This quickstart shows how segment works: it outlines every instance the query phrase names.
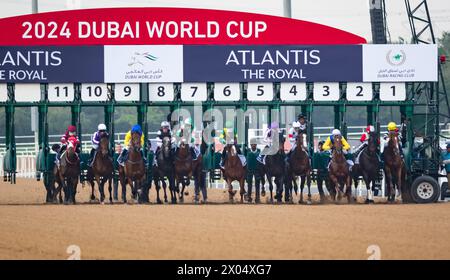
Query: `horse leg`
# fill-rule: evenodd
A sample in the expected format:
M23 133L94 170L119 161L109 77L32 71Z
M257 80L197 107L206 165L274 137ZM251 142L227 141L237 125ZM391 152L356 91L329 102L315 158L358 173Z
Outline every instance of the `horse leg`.
M352 201L352 187L351 189L352 178L349 174L346 179L345 185L346 185L345 191L347 199L348 204L350 204Z
M157 194L157 198L156 200L157 204L162 204L162 201L160 199L160 195L159 193L161 188L159 184L159 179L157 177L153 177L155 178L154 181L155 187Z
M98 185L100 194L100 203L103 204L104 204L105 194L104 195L104 190L105 178L101 179L100 176L96 175L95 174L95 179Z
M232 182L227 176L227 180L226 180L228 188L229 197L229 201L230 203L234 203L234 196L236 192L233 189Z
M283 176L279 176L281 177L275 177L276 188L277 202L278 203L282 203L283 191Z
M285 202L290 203L292 203L293 199L292 194L292 179L291 175L288 174L285 179L284 181L285 189Z
M385 180L386 188L387 192L388 202L391 202L392 200L392 194L393 192L395 196L395 189L394 192L392 191L393 187L392 177L391 174L390 169L389 167L385 167Z
M186 182L184 178L182 178L181 183L182 186L181 191L179 194L179 200L180 202L184 202L184 191L186 186Z
M336 200L336 196L338 196L339 201L342 194L340 187L340 185L338 179L334 174L330 173L329 176L330 180L334 186L335 193L334 191L333 196L333 200Z
M308 189L308 199L307 203L310 204L312 204L311 186L311 174L309 173L307 173L306 178L306 182Z
M112 176L108 178L108 186L109 196L110 204L113 204L112 191L112 184L113 184L112 180Z
M300 185L300 195L299 204L302 204L303 202L303 193L305 181L305 176L303 175L301 176L300 177L301 180Z
M270 176L266 177L268 178L269 185L270 197L270 203L273 203L274 199L273 201L273 186L272 177Z
M240 188L240 193L241 201L240 199L241 204L244 203L244 195L246 194L245 189L245 179L244 177L239 180Z
M397 200L402 201L402 167L398 168L397 173L396 171L397 184L398 196L395 196Z

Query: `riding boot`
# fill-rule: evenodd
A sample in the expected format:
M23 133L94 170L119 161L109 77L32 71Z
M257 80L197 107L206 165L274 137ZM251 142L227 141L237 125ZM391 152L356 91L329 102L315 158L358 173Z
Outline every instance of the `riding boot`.
M359 153L361 153L364 148L367 147L368 144L366 143L361 144L357 149L356 147L356 149L353 154L354 154L355 158L358 158Z
M95 148L92 148L90 152L90 155L88 161L88 166L91 167L92 167L93 162L96 150Z
M196 160L197 158L197 157L194 147L191 147L190 150L192 158L192 160Z

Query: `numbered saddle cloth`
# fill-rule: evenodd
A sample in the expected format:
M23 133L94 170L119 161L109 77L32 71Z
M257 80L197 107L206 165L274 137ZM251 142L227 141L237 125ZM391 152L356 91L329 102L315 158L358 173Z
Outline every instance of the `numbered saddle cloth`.
M243 155L238 155L239 158L242 164L242 166L246 166L247 165L247 161L245 156Z

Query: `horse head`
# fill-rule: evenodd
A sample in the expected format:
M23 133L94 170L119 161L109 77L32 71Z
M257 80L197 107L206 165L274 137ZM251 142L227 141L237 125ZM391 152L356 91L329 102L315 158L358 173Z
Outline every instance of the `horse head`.
M400 153L399 149L398 140L398 135L396 131L390 131L388 134L389 141L388 143L388 147L390 147L395 154L399 154Z
M371 132L369 133L368 146L368 150L370 154L376 153L378 146L378 141L376 132Z
M100 142L100 150L102 155L104 156L108 154L109 154L109 140L106 136L102 136Z
M336 153L341 154L342 152L342 146L343 148L342 140L342 136L340 135L335 135L333 138L333 151Z
M139 152L139 151L141 147L141 135L139 133L133 132L131 135L131 147L135 152Z
M171 148L171 139L168 137L164 137L162 141L162 151L165 158L168 158L170 156Z

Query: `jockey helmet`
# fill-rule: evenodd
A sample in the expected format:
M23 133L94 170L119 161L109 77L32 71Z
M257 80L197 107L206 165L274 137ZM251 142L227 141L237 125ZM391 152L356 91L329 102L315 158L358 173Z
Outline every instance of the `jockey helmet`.
M305 115L301 114L298 115L298 120L303 119L305 119Z
M275 121L271 123L270 128L273 129L278 129L279 127L278 122Z
M300 123L296 121L295 122L294 121L292 125L294 129L296 128L300 128Z
M394 122L390 122L388 125L388 131L395 131L397 127L396 123Z
M70 125L70 127L69 125L67 129L69 133L72 132L76 132L76 127L74 125Z
M106 125L104 124L99 124L98 127L98 131L106 131L107 129Z
M334 136L336 136L341 135L341 131L338 129L333 129L332 134Z
M184 120L184 124L187 125L193 126L191 125L193 125L193 121L192 118L188 118Z
M131 133L135 133L142 134L142 130L140 125L137 124L133 126L131 130Z
M161 127L164 128L164 127L169 128L170 126L169 122L165 121L164 121L162 122L161 123Z
M366 128L366 132L368 133L376 131L375 130L374 126L370 125L369 124Z

